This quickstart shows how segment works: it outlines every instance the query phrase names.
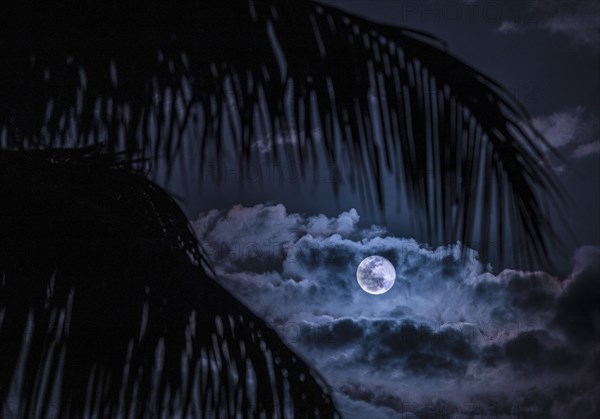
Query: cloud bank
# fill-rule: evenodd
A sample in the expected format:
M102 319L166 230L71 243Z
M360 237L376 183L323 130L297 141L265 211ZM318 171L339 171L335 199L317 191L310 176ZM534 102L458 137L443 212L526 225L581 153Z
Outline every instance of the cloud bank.
M321 372L334 388L339 407L349 418L462 418L485 417L510 418L539 418L596 417L600 411L600 247L583 247L574 254L572 274L562 280L543 272L505 270L496 276L486 271L474 251L461 252L460 243L431 250L411 239L395 237L378 226L363 227L354 208L335 217L288 213L283 205L259 205L252 207L236 206L227 211L214 210L201 214L193 225L216 267L221 283L271 324L283 338ZM374 254L388 258L397 270L396 284L384 295L370 295L361 290L354 275L361 259Z

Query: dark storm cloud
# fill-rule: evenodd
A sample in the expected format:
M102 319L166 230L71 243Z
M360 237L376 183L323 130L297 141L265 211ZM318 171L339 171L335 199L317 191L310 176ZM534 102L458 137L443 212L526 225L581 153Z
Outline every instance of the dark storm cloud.
M271 324L285 340L313 364L335 388L344 412L348 417L495 417L585 417L596 409L600 394L596 370L600 364L600 297L598 293L600 277L600 248L582 247L574 256L572 273L564 281L546 273L509 270L493 275L479 262L476 252L468 250L466 260L461 259L461 244L431 249L410 239L394 237L381 228L361 226L358 212L350 210L335 217L289 214L282 205L258 205L250 208L237 206L228 211L211 211L200 216L193 224L201 240L208 245L221 282ZM356 280L356 269L361 260L369 255L380 255L389 259L397 271L396 283L389 292L375 297L362 291ZM458 406L455 412L432 413L431 407Z
M346 358L343 362L354 368L359 367L362 362L375 370L384 371L393 367L411 374L423 376L458 374L464 374L469 361L475 358L474 349L469 339L458 330L450 328L435 330L425 324L416 324L410 320L400 321L393 319L360 319L341 318L319 325L304 324L301 329L302 344L309 346L319 346L332 350L351 347L354 352L353 359Z
M600 248L587 246L578 249L574 257L574 268L573 272L566 282L565 288L559 298L554 322L571 338L579 343L592 344L600 344Z
M547 331L529 331L521 333L514 339L506 343L504 348L504 352L508 360L521 370L527 372L533 371L537 372L544 368L546 372L556 370L570 370L579 366L578 357L581 355L559 340L554 338Z
M513 322L520 322L521 326L530 327L545 324L550 320L553 307L561 288L560 282L555 278L543 272L529 272L509 270L504 270L498 276L488 275L482 275L472 282L471 295L471 300L470 304L474 307L485 307L484 311L488 314L488 320L494 323L509 324Z

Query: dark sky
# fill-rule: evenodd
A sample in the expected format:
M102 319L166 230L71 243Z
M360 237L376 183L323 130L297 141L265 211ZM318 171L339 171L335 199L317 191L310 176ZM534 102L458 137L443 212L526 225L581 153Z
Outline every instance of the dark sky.
M567 223L575 235L570 238L565 227L557 223L559 231L567 242L568 251L555 255L560 272L567 273L570 267L570 256L577 247L587 244L600 245L600 133L598 116L600 112L600 73L598 18L596 2L584 0L579 2L559 1L504 1L464 0L460 1L328 0L329 4L380 22L411 27L432 33L448 43L449 51L508 88L527 108L535 119L536 125L559 150L571 166L556 165L557 175L571 195ZM185 198L184 209L191 219L212 208L228 208L236 204L252 205L267 202L284 204L289 211L332 216L355 207L361 217L361 223L367 226L372 223L385 224L388 230L400 236L417 237L410 213L404 205L399 212L393 181L388 182L386 207L383 214L362 200L344 180L332 176L330 166L324 161L308 169L314 175L304 182L298 178L293 167L282 164L279 172L270 163L270 153L265 153L253 166L265 177L260 185L256 176L242 183L234 159L223 162L226 168L224 181L219 185L214 181L212 161L199 168L206 176L203 181L187 183L183 190L176 175L169 188ZM340 184L340 193L335 197L331 182Z

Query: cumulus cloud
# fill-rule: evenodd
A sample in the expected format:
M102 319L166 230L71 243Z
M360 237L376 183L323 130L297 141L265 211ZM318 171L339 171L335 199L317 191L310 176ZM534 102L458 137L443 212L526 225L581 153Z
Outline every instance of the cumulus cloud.
M600 247L583 247L573 256L573 272L564 280L542 272L506 270L494 276L479 262L477 253L455 244L433 249L411 239L395 237L379 226L361 226L359 215L353 208L336 216L289 214L283 205L259 205L252 207L236 206L227 211L214 210L201 214L193 224L198 236L208 247L222 284L268 321L284 339L316 367L334 387L340 408L349 417L399 417L412 418L455 417L594 417L598 412L600 351ZM384 295L370 295L361 290L354 275L361 260L370 255L382 255L391 261L397 272L396 284Z

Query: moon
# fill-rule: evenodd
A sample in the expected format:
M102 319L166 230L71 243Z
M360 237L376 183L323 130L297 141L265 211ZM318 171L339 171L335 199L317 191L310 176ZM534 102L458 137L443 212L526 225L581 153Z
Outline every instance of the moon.
M396 274L394 267L390 261L383 257L374 255L366 258L358 265L356 274L357 280L362 289L368 293L377 295L387 292L395 284Z

